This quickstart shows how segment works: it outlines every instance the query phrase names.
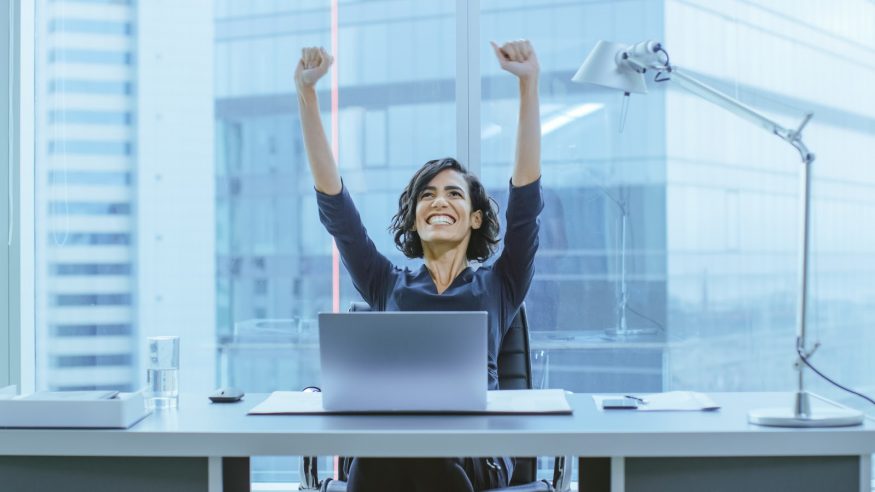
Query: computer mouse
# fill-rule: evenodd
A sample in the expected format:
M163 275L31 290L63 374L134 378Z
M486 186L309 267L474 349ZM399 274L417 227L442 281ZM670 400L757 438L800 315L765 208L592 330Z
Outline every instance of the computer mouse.
M244 392L240 389L228 387L222 387L217 389L214 393L209 396L210 400L215 403L228 403L240 401L244 397Z

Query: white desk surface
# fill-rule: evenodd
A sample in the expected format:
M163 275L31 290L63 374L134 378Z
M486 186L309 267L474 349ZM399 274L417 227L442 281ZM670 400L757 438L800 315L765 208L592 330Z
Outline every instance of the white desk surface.
M268 396L255 393L234 404L211 404L204 395L182 395L179 409L154 413L128 430L48 429L0 429L0 455L109 456L215 456L300 455L415 456L561 455L617 457L860 455L875 453L875 422L868 418L861 427L802 429L758 427L747 423L747 411L754 408L791 406L792 393L708 393L723 409L713 412L665 412L603 411L596 408L590 394L568 395L574 415L514 416L246 416L247 411Z

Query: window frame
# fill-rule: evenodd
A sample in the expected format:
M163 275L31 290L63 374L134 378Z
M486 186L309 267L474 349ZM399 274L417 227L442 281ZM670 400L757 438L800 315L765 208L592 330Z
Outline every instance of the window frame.
M480 175L481 169L480 142L480 108L481 84L479 38L480 28L480 0L456 0L456 99L457 157L461 162L466 164L469 171L476 175Z
M11 250L8 238L11 212L10 207L12 195L7 193L15 188L10 179L12 168L12 141L14 127L13 120L15 115L12 110L14 95L12 77L15 72L13 52L15 30L13 25L15 2L9 2L6 9L0 12L0 25L6 26L9 35L0 38L0 56L6 63L0 64L3 75L0 79L0 92L3 96L0 100L0 114L6 114L7 118L0 120L0 134L7 135L6 139L0 140L0 152L3 164L0 168L0 187L3 191L4 200L0 201L0 231L4 240L0 240L0 272L8 272L5 282L0 283L0 312L7 313L6 317L0 323L0 354L6 355L7 364L0 364L0 388L12 382L12 367L13 362L11 336L12 315L10 307L12 306L12 285L15 277L8 270L11 263Z
M34 182L33 178L34 160L34 60L35 8L32 1L12 0L7 11L0 13L4 25L8 26L9 36L0 41L0 48L9 53L9 63L3 69L6 75L0 83L6 98L2 105L7 108L8 120L2 123L8 137L8 148L0 171L4 175L0 179L7 197L0 222L5 240L0 241L0 264L8 273L6 284L0 284L0 308L7 313L0 327L0 353L6 356L7 364L0 366L0 385L15 384L21 393L32 392L35 386L34 275L35 261L33 218Z

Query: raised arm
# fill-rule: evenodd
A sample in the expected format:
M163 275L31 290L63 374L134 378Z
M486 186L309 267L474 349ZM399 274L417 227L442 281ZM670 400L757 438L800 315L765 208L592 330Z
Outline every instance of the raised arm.
M520 107L514 168L512 176L512 184L518 187L531 183L538 179L541 173L540 164L541 129L540 122L538 88L539 64L535 53L529 41L525 40L506 42L501 46L491 43L501 67L515 76L519 79L520 99Z
M385 310L387 292L393 281L394 266L380 253L368 235L349 193L344 190L336 164L322 126L315 87L318 80L325 75L334 60L323 48L304 48L295 72L295 81L299 99L299 109L307 155L317 192L317 204L319 208L320 220L334 239L342 259L348 270L356 288L362 296L374 309Z
M316 189L321 192L331 195L339 194L342 187L339 173L322 125L315 86L319 79L325 75L333 62L333 57L323 48L310 47L302 49L302 56L296 68L294 78L298 95L299 111L305 145L310 168Z

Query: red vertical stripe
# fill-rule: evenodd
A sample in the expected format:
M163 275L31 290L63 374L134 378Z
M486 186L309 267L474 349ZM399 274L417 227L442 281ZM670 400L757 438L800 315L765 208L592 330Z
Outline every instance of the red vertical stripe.
M331 69L331 139L332 151L335 161L339 164L339 148L338 144L339 138L338 118L339 108L338 77L339 50L338 41L338 0L331 0L331 27L330 31L331 39L331 52L336 60ZM340 312L340 290L339 253L335 243L332 241L332 308L333 312Z
M332 151L335 161L339 166L338 125L339 100L338 87L338 72L337 68L339 63L338 26L338 0L331 0L331 26L330 30L331 42L331 52L336 60L331 69L331 139ZM339 252L334 241L332 241L332 312L340 312L340 289ZM339 479L339 458L334 456L334 478Z

